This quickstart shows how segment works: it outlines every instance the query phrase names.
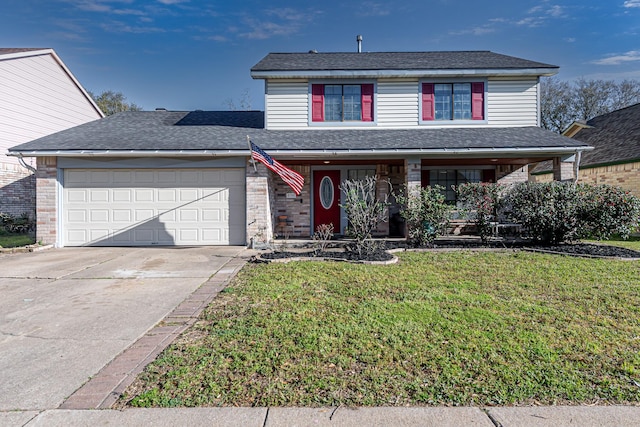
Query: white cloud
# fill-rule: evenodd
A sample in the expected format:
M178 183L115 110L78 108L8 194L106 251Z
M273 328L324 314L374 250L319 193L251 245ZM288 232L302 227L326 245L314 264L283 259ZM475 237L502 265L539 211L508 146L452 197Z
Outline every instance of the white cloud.
M190 0L158 0L159 3L166 5L170 5L182 3L188 2Z
M624 63L631 62L640 61L640 51L636 50L634 51L629 51L625 53L618 55L612 55L592 62L593 64L602 65L619 65Z
M152 33L161 33L166 31L161 28L156 27L144 26L132 26L120 21L110 21L112 22L99 24L101 28L106 31L116 33L131 33L135 34Z
M364 16L387 16L391 14L391 10L388 3L368 2L363 2L361 9L361 14Z
M245 26L251 30L247 32L238 32L238 36L250 39L266 39L277 36L291 35L297 33L304 25L313 20L314 16L320 12L314 11L300 11L290 8L282 8L278 9L271 9L264 11L268 18L263 19L252 17L246 19Z
M626 8L640 8L640 0L626 0L623 6Z

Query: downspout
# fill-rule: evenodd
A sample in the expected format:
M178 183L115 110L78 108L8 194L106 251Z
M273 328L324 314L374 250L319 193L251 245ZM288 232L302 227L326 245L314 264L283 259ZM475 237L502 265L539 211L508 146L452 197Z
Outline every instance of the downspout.
M18 160L21 166L22 166L30 171L35 174L37 170L30 165L26 164L22 155L23 154L18 153Z
M576 159L574 163L574 174L575 178L574 179L574 183L578 183L579 174L579 170L581 158L582 151L579 149L576 153Z

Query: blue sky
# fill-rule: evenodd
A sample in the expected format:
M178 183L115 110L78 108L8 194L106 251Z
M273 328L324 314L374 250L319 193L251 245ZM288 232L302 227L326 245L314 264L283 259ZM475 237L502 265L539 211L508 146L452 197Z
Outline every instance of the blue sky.
M356 34L363 34L363 51L488 50L561 66L559 78L567 80L579 77L613 79L640 78L640 0L428 0L316 1L272 0L267 2L248 0L203 1L192 0L3 0L0 22L0 47L53 47L86 89L97 93L108 89L123 92L129 100L147 109L162 107L172 110L207 110L226 109L226 99L238 101L247 89L254 109L264 108L263 82L251 80L249 69L269 52L305 52L311 49L326 52L356 51Z

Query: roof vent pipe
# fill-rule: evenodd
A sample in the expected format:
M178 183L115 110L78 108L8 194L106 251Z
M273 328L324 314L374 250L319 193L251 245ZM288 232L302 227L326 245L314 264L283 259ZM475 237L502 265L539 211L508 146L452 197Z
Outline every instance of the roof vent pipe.
M357 39L356 37L357 43L357 52L360 53L362 52L362 39L363 41L362 35L357 35Z

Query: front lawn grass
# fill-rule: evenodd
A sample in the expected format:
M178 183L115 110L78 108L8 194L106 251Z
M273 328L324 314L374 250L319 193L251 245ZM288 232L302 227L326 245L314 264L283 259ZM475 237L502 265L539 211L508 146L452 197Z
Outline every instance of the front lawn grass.
M587 259L522 252L400 252L397 265L376 266L323 262L301 262L247 265L203 314L202 319L148 366L122 399L135 406L191 406L484 405L614 403L640 404L640 262Z
M18 234L8 233L3 230L0 233L0 248L11 248L29 245L34 243L34 238L27 234Z

